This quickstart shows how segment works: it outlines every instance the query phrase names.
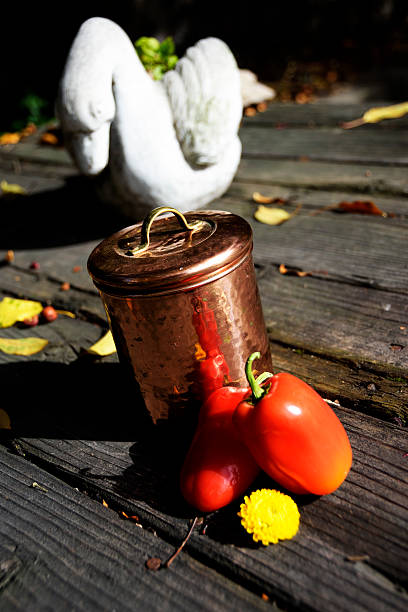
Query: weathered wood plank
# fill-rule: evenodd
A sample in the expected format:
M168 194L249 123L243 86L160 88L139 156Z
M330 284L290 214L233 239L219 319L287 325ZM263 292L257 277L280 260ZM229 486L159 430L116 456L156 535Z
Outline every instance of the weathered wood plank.
M254 257L257 264L282 264L302 270L318 272L327 278L341 279L352 284L363 284L376 288L408 293L408 271L406 267L405 247L407 238L407 228L405 222L399 219L375 217L369 215L343 214L328 211L316 214L305 207L289 221L281 225L272 227L258 222L252 217L256 208L255 202L224 198L213 203L214 208L229 210L241 215L251 224L254 234ZM295 212L297 201L287 208L289 212ZM317 208L321 208L322 200L316 195ZM334 198L330 195L325 201L332 203ZM314 198L311 192L310 199Z
M276 158L287 159L297 159L303 156L312 160L341 163L346 162L351 162L362 165L374 164L407 166L408 162L408 152L405 133L402 131L377 129L361 130L345 130L341 128L331 128L305 129L293 128L282 130L265 130L262 126L248 125L240 131L240 136L243 146L243 158L249 158L272 159Z
M338 126L345 122L351 121L360 117L370 108L389 105L390 101L380 100L368 103L334 103L330 101L319 100L315 102L306 104L286 103L275 101L269 103L266 111L260 112L251 117L244 117L243 126L259 125L265 127L275 127L282 129L295 126L311 127L326 126ZM397 119L383 121L374 125L367 124L358 128L358 131L381 128L389 130L396 129L400 130L408 128L408 120L407 115Z
M286 188L298 187L302 188L354 192L359 194L380 195L391 195L407 197L408 193L408 178L407 173L397 167L373 165L369 164L363 165L343 163L337 164L307 160L258 159L242 158L233 184L236 188L236 181L258 183L257 191L262 191L258 185L276 185Z
M73 263L70 259L70 248L66 250L67 258L64 263L59 259L55 261L59 265L57 271L50 261L51 269L47 267L48 259L43 259L44 252L38 253L38 261L41 267L39 271L30 270L27 262L32 260L29 254L24 253L20 259L20 253L16 253L16 259L19 265L7 265L0 268L0 296L2 297L6 295L23 299L31 299L39 301L44 305L51 304L57 309L69 311L86 319L100 321L102 325L106 324L106 314L101 301L86 271L86 257L74 255L75 266L71 267ZM67 291L63 291L60 286L64 282L69 282L71 288ZM80 268L79 272L73 270L78 264ZM48 271L50 277L46 276Z
M360 366L335 360L327 359L318 355L309 353L300 348L293 348L271 341L271 349L275 372L285 371L297 376L315 388L322 396L331 400L337 400L344 406L402 425L407 423L408 417L407 409L408 399L408 379L367 370Z
M35 137L32 140L22 141L14 145L9 145L2 147L1 155L3 159L16 160L23 160L41 164L52 164L58 166L73 167L72 159L67 151L64 147L58 147L42 146Z
M137 609L152 610L264 610L268 605L261 597L251 593L185 554L179 555L170 568L154 572L148 570L144 564L151 557L160 557L164 563L174 551L173 547L133 522L121 519L116 512L105 507L23 459L12 455L0 447L0 482L2 493L0 501L0 566L4 572L0 586L0 606L3 611L20 610L133 610Z
M301 278L293 276L281 275L276 268L267 272L260 278L259 283L265 318L271 340L297 348L366 366L374 370L383 368L405 378L408 348L407 301L404 296L367 288L326 281L310 277Z
M334 189L327 190L322 187L318 189L292 186L290 184L284 185L278 185L271 183L260 183L249 181L235 181L217 204L221 202L231 208L240 208L243 215L248 214L248 203L252 204L251 210L254 212L258 204L253 199L254 192L259 192L265 196L282 198L287 201L288 207L292 210L294 206L301 205L306 213L315 215L323 213L326 207L333 207L329 214L334 226L339 216L349 217L351 213L344 213L334 208L344 201L349 202L358 200L363 201L371 201L388 216L387 220L392 225L399 225L408 229L408 200L406 196L398 197L378 193L373 197L368 197L352 190L347 191ZM358 214L360 221L367 221L369 215ZM348 221L353 223L357 220L356 212ZM286 204L272 203L271 206L280 206ZM376 222L382 221L377 218Z
M337 411L349 434L354 454L353 468L346 482L334 494L316 499L298 500L301 505L301 530L294 540L275 547L254 547L242 532L235 514L238 508L238 502L208 518L207 537L194 535L187 547L190 552L223 573L237 577L245 576L252 589L259 589L286 605L319 610L376 609L403 609L408 602L398 585L406 584L408 553L406 529L408 485L408 467L404 454L408 440L406 431L339 407ZM180 433L141 427L132 430L125 422L124 427L132 442L83 441L29 438L19 439L19 446L28 457L67 478L73 485L85 488L114 506L138 515L143 525L152 527L168 538L180 537L185 528L185 519L177 518L191 516L191 512L183 504L177 491L178 472L184 443L180 443ZM265 476L261 476L253 487L269 487L274 484ZM356 555L363 556L361 561L352 561Z

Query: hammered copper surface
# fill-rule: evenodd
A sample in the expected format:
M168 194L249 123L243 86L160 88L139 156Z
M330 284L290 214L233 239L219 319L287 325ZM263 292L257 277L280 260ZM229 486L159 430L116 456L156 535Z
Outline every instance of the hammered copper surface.
M207 356L193 320L203 302L213 314L219 339L218 345L220 358L225 362L224 385L246 386L244 369L247 357L257 349L263 357L254 364L259 372L272 369L267 336L253 268L250 256L240 267L222 278L193 290L165 296L150 296L138 299L122 298L116 296L102 295L110 321L120 360L131 364L146 405L154 421L183 416L188 411L196 411L198 403L202 401L208 379L203 379L199 368Z
M128 255L129 247L137 245L141 241L142 223L123 229L105 240L94 249L88 261L88 270L97 287L112 294L123 295L140 295L184 289L215 279L237 266L252 248L252 234L250 226L239 216L224 211L199 211L184 215L189 222L201 221L199 231L189 232L181 229L175 216L157 219L152 227L150 234L151 244L148 251L139 256Z
M203 211L186 215L190 219L201 218L205 223L194 239L166 218L155 228L152 251L130 260L124 253L126 247L122 241L129 239L129 228L104 241L92 254L89 261L89 270L103 300L114 338L120 361L131 370L143 396L145 404L154 422L170 419L189 422L196 417L198 407L211 391L225 385L246 386L245 361L252 352L259 351L262 358L254 363L259 373L272 370L269 347L252 259L252 232L245 220L229 213ZM149 274L149 261L152 262L152 279ZM178 269L181 260L185 264Z

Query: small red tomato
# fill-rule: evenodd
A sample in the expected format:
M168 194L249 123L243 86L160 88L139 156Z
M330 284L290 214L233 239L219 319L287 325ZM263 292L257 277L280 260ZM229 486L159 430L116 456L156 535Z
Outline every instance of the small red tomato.
M254 396L249 396L239 404L233 416L233 420L243 440L262 469L278 483L293 493L322 495L331 493L341 485L350 470L352 459L352 451L348 437L339 419L325 401L308 384L288 373L280 373L273 376L261 387L253 377L248 377Z
M42 311L42 317L48 322L54 321L58 316L58 314L55 309L51 306L46 306Z
M27 326L36 326L39 322L39 317L37 314L27 319L24 319L23 323Z
M191 445L182 468L180 480L181 492L188 503L203 512L208 512L216 510L230 503L247 489L260 471L249 450L239 438L238 434L232 422L232 415L237 405L249 390L230 387L223 387L213 392L201 408L198 425Z

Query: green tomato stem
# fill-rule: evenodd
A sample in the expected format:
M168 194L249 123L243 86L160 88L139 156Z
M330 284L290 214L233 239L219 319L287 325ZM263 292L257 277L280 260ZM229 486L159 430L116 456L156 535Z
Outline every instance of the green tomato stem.
M260 358L261 356L259 352L253 352L249 357L246 362L245 371L248 382L252 391L252 397L254 402L258 401L262 398L266 391L261 385L265 380L273 376L271 373L267 372L262 373L259 377L255 378L252 368L253 361Z

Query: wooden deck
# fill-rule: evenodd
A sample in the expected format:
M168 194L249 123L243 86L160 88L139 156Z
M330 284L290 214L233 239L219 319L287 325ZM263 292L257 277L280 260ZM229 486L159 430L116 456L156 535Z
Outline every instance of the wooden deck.
M229 210L245 217L253 225L255 263L276 372L288 371L307 381L331 403L350 436L355 460L348 478L334 494L319 498L298 498L302 524L295 539L270 547L256 546L243 530L236 515L240 501L204 518L170 568L152 572L145 563L154 556L166 561L185 537L195 513L180 498L177 481L183 446L177 436L153 427L133 398L132 387L115 356L94 358L84 352L108 328L102 304L86 272L87 257L95 244L130 222L95 202L91 184L78 175L64 149L40 146L36 134L17 145L0 148L0 179L26 187L28 195L2 195L1 203L0 261L11 248L15 261L0 266L0 295L34 299L74 313L76 318L61 316L53 323L28 329L14 327L1 330L2 337L40 336L50 340L45 350L29 358L0 354L2 407L10 415L12 430L3 430L0 443L0 610L225 610L406 611L408 606L408 438L405 425L408 419L408 120L401 119L344 131L338 124L360 116L368 106L320 102L304 106L272 103L267 111L242 120L243 157L237 176L225 196L207 207ZM254 221L254 192L287 200L286 209L298 213L281 226L272 227ZM334 208L341 201L371 200L386 214L382 216L342 213ZM251 489L272 485L267 476L260 476ZM60 290L63 282L71 283L68 291ZM36 271L29 267L34 260L40 265Z

